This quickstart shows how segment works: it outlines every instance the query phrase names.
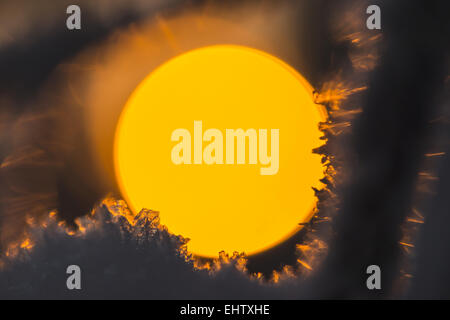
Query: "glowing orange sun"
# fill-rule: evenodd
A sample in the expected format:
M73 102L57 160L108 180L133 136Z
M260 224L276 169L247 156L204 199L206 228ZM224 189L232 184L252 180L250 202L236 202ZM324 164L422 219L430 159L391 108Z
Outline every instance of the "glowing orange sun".
M265 250L281 242L298 230L298 224L308 220L316 203L313 187L320 187L324 171L320 156L311 151L324 143L318 125L325 118L322 109L313 102L311 87L304 78L284 62L266 53L246 47L227 45L219 45L197 49L180 55L167 62L146 77L130 97L121 115L116 131L114 154L116 176L122 194L135 213L145 208L159 211L162 223L172 232L191 239L188 249L195 254L208 257L216 256L221 249L230 253L237 251L252 254Z

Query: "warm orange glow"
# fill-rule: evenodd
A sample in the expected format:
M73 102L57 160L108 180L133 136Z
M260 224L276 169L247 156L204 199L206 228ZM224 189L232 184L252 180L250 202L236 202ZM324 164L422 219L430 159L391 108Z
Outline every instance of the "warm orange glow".
M299 223L309 220L317 200L312 187L320 188L324 168L321 162L321 157L311 151L324 143L318 126L320 121L324 121L325 115L320 106L314 103L311 86L293 69L279 59L257 50L238 46L224 45L197 49L174 58L151 73L137 88L128 101L120 118L116 133L114 154L116 176L122 194L136 215L143 207L160 212L161 223L167 226L171 232L192 239L188 244L189 251L201 256L213 257L223 250L229 253L236 251L254 254L277 244L299 229ZM279 168L270 175L262 175L260 169L269 166L260 163L249 164L249 138L247 143L245 164L175 164L171 159L173 148L179 142L170 140L175 129L183 128L188 129L192 136L192 159L194 155L194 121L202 121L204 134L206 130L214 128L223 133L223 159L225 159L225 133L227 129L267 129L269 155L271 150L270 129L279 129ZM202 153L210 143L204 139Z

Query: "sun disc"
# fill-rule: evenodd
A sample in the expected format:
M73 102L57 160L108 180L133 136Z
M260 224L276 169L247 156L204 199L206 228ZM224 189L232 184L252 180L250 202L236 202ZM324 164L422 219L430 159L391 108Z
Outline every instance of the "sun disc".
M173 58L148 75L135 90L124 107L116 131L114 150L115 173L121 193L135 213L144 208L160 211L161 224L166 225L171 232L191 239L188 245L189 250L199 256L213 257L223 250L229 253L236 251L254 254L274 246L300 229L298 224L308 220L317 201L312 187L320 188L323 169L320 156L311 151L323 144L318 124L325 119L320 107L313 102L312 88L300 74L281 60L261 51L241 46L221 45L196 49Z

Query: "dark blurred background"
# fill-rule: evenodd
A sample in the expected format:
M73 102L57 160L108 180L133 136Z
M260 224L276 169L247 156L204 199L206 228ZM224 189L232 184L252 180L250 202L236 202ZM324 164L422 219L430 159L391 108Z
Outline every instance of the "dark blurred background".
M397 297L420 298L450 298L448 286L450 275L450 207L448 196L450 179L449 150L449 25L444 1L373 0L369 4L378 4L381 9L383 39L376 68L365 73L367 88L358 98L362 112L353 124L351 132L339 138L332 138L337 159L345 160L346 182L335 191L341 200L333 223L333 235L329 242L328 255L319 268L297 291L302 298L374 298ZM73 33L65 28L67 1L43 2L34 14L38 16L43 9L47 16L46 25L40 28L41 20L30 18L29 29L12 34L4 20L0 21L3 42L0 46L0 181L0 246L5 246L16 233L25 223L25 214L44 212L56 208L60 218L72 223L75 218L86 214L108 192L101 183L97 183L95 166L90 166L88 143L77 128L77 119L73 119L74 129L66 129L69 136L76 135L75 144L65 145L63 154L56 154L55 146L47 144L46 130L59 125L51 115L43 114L48 120L34 122L35 118L20 117L26 113L39 114L40 105L34 104L45 82L57 66L91 45L100 41L116 30L141 21L159 12L174 13L186 7L206 6L206 1L163 1L152 6L143 0L120 5L120 1L111 1L111 5L120 8L106 20L99 19L98 9L91 5L82 9L82 30ZM345 78L361 77L352 71L350 44L336 38L336 17L344 16L346 10L361 8L355 0L304 0L292 1L297 19L292 28L298 29L298 37L292 40L302 54L302 60L296 66L315 88L319 89L332 78L341 75ZM249 271L260 271L267 275L287 264L296 265L295 245L303 240L309 229L305 228L294 237L273 249L249 259ZM419 229L415 238L415 250L403 262L402 227L414 208L422 213L425 222ZM382 291L367 291L365 267L372 264L380 265L382 272ZM18 14L26 12L28 18L37 4L32 1L2 1L0 7L16 10ZM428 173L438 181L424 191L419 189L427 182L421 180L421 172ZM29 141L35 152L29 153L26 148L17 154L17 145L23 145L23 141ZM23 125L31 129L31 134L24 136L15 135ZM241 5L243 1L228 1L217 5L228 7ZM405 286L402 276L408 278L407 291L397 289ZM10 164L11 154L19 160L18 165ZM401 272L405 263L411 266L406 275ZM262 1L246 1L257 6ZM51 188L46 185L56 186L56 192ZM366 14L361 12L364 23Z

